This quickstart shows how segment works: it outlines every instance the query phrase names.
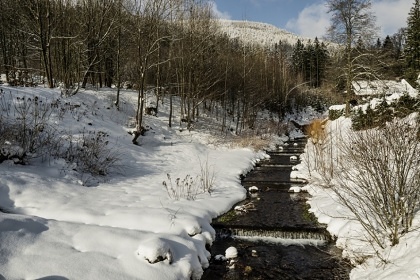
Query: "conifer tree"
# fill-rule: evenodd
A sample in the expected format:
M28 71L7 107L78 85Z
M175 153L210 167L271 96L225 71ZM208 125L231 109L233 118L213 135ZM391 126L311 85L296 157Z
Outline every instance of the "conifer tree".
M325 76L326 66L328 57L328 53L327 48L324 43L320 43L317 37L316 37L314 41L314 52L315 74L315 81L314 86L316 87L320 87L322 82L322 80Z
M292 59L293 63L293 68L295 73L304 75L304 55L305 47L301 40L299 38L293 49Z
M389 35L387 35L384 41L382 46L383 50L383 51L388 52L393 52L394 50L394 46L392 41Z
M407 21L406 39L406 43L404 51L406 63L406 68L405 75L408 80L412 82L416 80L418 75L420 71L420 0L415 0L414 4L409 13Z

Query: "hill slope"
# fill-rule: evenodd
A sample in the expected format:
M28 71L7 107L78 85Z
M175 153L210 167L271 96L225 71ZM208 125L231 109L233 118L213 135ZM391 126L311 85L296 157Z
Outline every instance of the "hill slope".
M292 45L296 44L299 39L305 43L312 39L298 36L285 30L280 29L270 24L257 22L245 21L240 21L220 19L218 21L220 25L222 32L227 34L230 38L237 38L242 41L265 46L273 45L280 41L284 41Z

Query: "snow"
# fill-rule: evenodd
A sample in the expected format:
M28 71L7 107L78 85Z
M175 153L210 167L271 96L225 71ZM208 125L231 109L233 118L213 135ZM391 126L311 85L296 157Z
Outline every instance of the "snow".
M226 261L227 260L225 256L223 255L217 255L213 258L218 261Z
M292 162L293 161L297 161L298 159L298 157L296 156L290 156L290 161Z
M226 34L233 39L238 39L244 42L248 43L262 46L267 47L267 46L271 47L280 42L285 42L291 45L295 45L299 39L302 43L307 44L311 39L313 43L314 38L307 38L300 36L296 35L285 30L280 29L270 24L250 21L243 21L223 19L218 19L217 22L219 25L222 32ZM334 44L328 42L328 45L334 46ZM317 38L321 40L322 42L321 38Z
M380 80L368 81L364 80L360 81L354 81L352 84L354 91L356 95L390 95L396 93L407 92L411 92L412 88L403 78L401 81L385 80Z
M337 111L341 110L345 110L346 105L345 104L342 104L338 105L333 105L329 107L329 110L337 110Z
M252 186L248 188L248 190L250 193L257 192L259 191L258 187L254 186Z
M235 236L235 239L257 242L262 242L274 244L278 244L282 246L302 246L300 247L309 246L314 246L318 247L323 246L325 245L327 241L323 240L315 239L289 239L270 237L253 237L239 236Z
M369 99L361 105L354 106L351 110L357 111L360 107L364 113L369 106L374 109L385 100L388 105L396 101L405 94L409 96L414 98L418 96L419 92L409 84L406 80L402 79L400 82L387 80L381 81L361 81L353 82L353 87L356 95L359 95ZM341 104L339 105L333 105L329 107L329 110L345 110L346 104Z
M127 90L122 91L121 110L117 111L112 105L115 91L102 90L82 90L75 96L60 100L74 108L66 112L62 118L53 113L49 121L65 135L80 136L83 130L104 131L109 134L111 144L122 159L117 168L104 177L95 177L73 170L74 166L61 159L45 161L34 159L24 166L7 161L0 164L0 209L8 213L0 212L0 279L199 279L209 263L210 254L205 247L214 241L215 232L210 223L212 219L229 210L233 205L246 197L246 190L240 185L240 174L246 174L260 159L268 157L264 152L233 146L223 142L209 131L210 119L202 118L196 124L196 129L189 131L176 120L172 128L168 128L168 102L159 105L159 116L144 116L149 129L138 146L131 143L131 118L134 114L133 104L137 93ZM310 193L310 210L337 240L337 246L343 249L343 256L350 258L356 266L351 273L351 279L420 279L420 231L414 231L402 237L398 246L384 248L380 255L387 256L387 264L380 260L363 240L364 230L350 212L338 203L333 191L323 186L318 174L309 170L314 159L311 155L311 146L307 145L305 154L300 156L302 162L293 168L291 176L295 182L310 182L304 188L293 186L290 191L306 191ZM206 158L215 171L215 184L211 193L197 191L193 200L182 197L171 199L161 182L169 182L168 173L172 181L189 175L195 179L201 172L200 165ZM41 88L13 88L2 86L7 98L27 96L41 96L49 100L60 99L60 91ZM350 119L341 117L325 126L330 135L344 135L351 127ZM315 115L309 110L295 121L305 124ZM271 242L295 244L296 240L267 239ZM289 138L302 137L302 131L290 131ZM226 252L226 258L233 257L236 251L233 247ZM396 92L386 98L398 98L403 92ZM420 225L420 218L418 214L413 224ZM408 88L408 93L417 94L415 90ZM225 260L220 254L217 259Z
M159 261L159 258L161 258L168 261L169 265L172 261L172 250L169 245L167 241L161 238L153 238L147 239L142 241L137 251L137 255L148 261L150 263L155 263Z
M353 110L358 110L360 107L364 113L368 107L369 104L372 109L374 109L382 102L384 97L387 103L390 104L396 101L405 94L408 94L409 96L414 98L418 96L419 92L404 80L403 80L399 83L398 90L392 91L387 91L387 94L382 98L372 98L366 103L353 107Z
M73 97L61 99L59 90L51 90L40 87L32 88L14 88L2 86L6 98L11 102L17 97L30 96L39 96L48 100L60 99L62 103L77 104L60 119L57 114L52 114L49 121L65 135L81 136L81 131L103 131L109 134L109 142L121 158L121 162L108 176L96 177L73 170L74 166L61 159L43 162L39 159L32 159L28 165L15 165L11 160L0 163L0 208L9 213L0 213L0 278L13 279L36 279L44 277L62 277L73 279L198 279L209 264L210 255L205 245L211 245L216 233L210 224L212 219L227 211L236 203L246 198L246 190L240 185L240 175L248 173L259 159L266 157L265 153L246 148L215 144L215 138L207 131L189 131L178 124L168 129L168 101L159 106L162 111L158 117L145 116L145 122L150 128L138 145L131 144L130 119L135 113L131 104L135 104L137 93L127 90L122 91L121 110L117 111L112 105L115 92L108 90L82 90ZM161 182L168 181L167 174L174 180L189 175L195 180L201 172L200 163L206 160L214 168L215 184L211 193L198 190L194 199L171 199ZM200 124L207 125L209 120L203 119Z
M307 180L310 182L302 189L308 192L311 196L308 202L310 205L310 211L314 213L320 223L327 224L327 229L336 239L336 245L343 250L343 257L348 258L355 266L350 275L350 279L377 279L386 280L409 279L420 279L420 231L415 230L403 236L398 244L393 247L389 246L377 252L373 251L369 243L365 241L367 234L359 222L357 222L353 214L338 202L338 199L332 189L325 185L320 176L316 171L309 169L315 165L313 146L309 140L304 153L305 154L301 155L302 163L294 167L291 177ZM326 134L332 137L341 137L347 133L350 133L351 121L349 118L340 117L336 120L330 121L326 124ZM418 213L413 223L413 228L419 228L420 224L420 213ZM403 92L393 93L401 96ZM378 256L386 256L384 260ZM332 152L335 156L336 151ZM334 180L330 183L335 184Z
M227 248L225 252L225 257L228 259L232 259L237 257L238 253L237 249L236 248L231 246L232 247Z
M302 187L298 186L293 186L289 188L289 192L291 192L298 193L302 191Z

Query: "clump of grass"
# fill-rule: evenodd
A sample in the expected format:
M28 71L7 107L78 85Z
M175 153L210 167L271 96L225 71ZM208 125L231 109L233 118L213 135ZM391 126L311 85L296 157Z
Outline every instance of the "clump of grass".
M215 174L214 167L210 165L209 164L208 156L205 162L202 162L200 158L199 160L200 164L200 170L201 172L199 180L201 188L203 192L211 193L213 190L215 182Z
M171 177L169 173L167 175L168 183L165 181L162 183L166 190L170 198L176 200L180 200L181 198L189 200L195 200L197 195L200 193L199 188L197 182L197 178L194 179L191 175L186 175L184 179L176 178L173 182Z
M234 210L230 210L230 211L224 214L217 219L218 221L219 222L226 223L231 221L236 218L237 215L235 211Z
M233 146L238 147L250 147L258 151L258 150L262 150L268 146L270 142L270 139L265 137L257 136L238 136L233 139L232 144Z

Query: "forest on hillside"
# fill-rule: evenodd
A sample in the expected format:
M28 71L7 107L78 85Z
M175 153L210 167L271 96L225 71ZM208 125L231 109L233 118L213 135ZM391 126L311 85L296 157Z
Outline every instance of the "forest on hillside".
M270 46L251 44L237 38L230 38L223 32L212 14L210 2L197 0L26 0L11 1L0 0L3 11L0 24L0 73L4 73L4 80L11 85L31 85L44 84L50 88L61 87L62 96L70 96L89 85L96 87L117 87L116 105L118 109L120 88L133 88L139 91L136 121L136 132L140 135L142 124L142 113L145 108L144 100L146 90L153 88L158 101L163 95L177 95L182 99L181 116L190 125L203 110L213 110L216 103L224 108L223 126L227 117L233 117L237 123L235 133L240 134L243 129L253 127L257 111L267 109L281 117L291 109L309 104L321 110L338 100L344 101L347 80L352 79L392 79L404 77L413 80L418 69L418 47L409 42L418 40L415 31L419 24L418 8L413 7L410 17L414 23L394 34L375 40L353 36L351 47L332 44L317 38L305 44L300 40L293 46L282 40ZM407 59L412 53L417 64L410 63ZM353 66L349 69L349 57Z

